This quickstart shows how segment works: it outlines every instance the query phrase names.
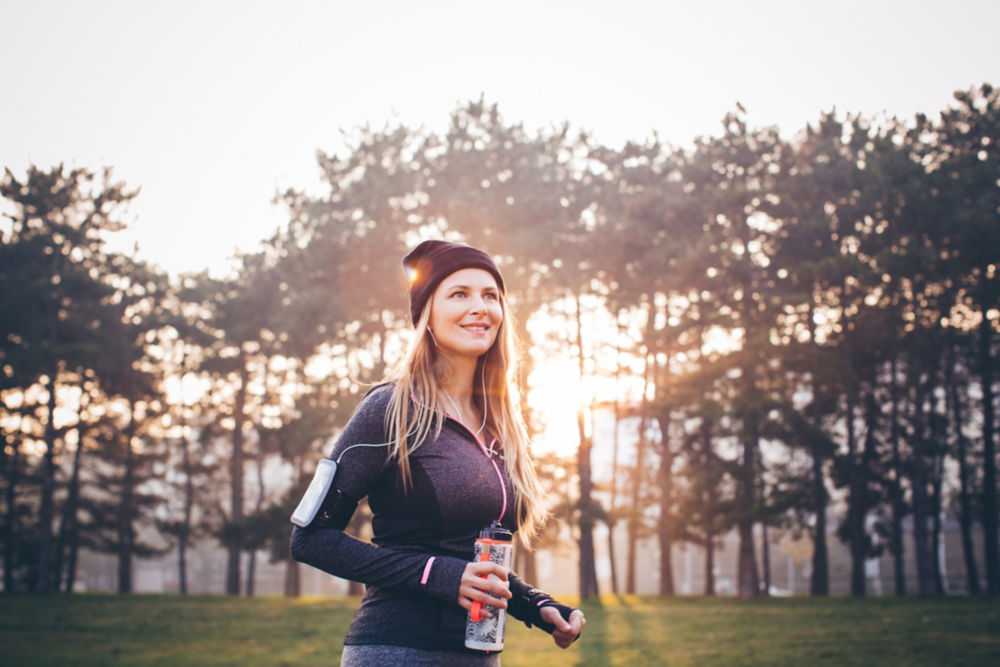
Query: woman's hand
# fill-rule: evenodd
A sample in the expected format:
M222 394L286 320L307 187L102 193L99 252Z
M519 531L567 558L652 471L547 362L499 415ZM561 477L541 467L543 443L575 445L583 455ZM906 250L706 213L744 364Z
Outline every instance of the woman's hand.
M556 608L548 606L541 608L540 613L542 619L556 627L551 634L555 642L559 647L564 649L570 646L580 633L586 622L582 611L578 609L572 611L567 623Z
M482 615L488 618L493 617L486 609L487 605L497 608L506 609L508 600L512 595L509 590L507 580L507 570L497 564L486 561L468 562L461 578L458 599L459 605L467 610L471 610L474 600L483 603ZM499 580L488 577L494 574Z

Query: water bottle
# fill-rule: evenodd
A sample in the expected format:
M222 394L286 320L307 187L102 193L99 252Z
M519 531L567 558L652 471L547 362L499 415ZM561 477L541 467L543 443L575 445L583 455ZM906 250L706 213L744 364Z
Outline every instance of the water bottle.
M498 609L487 604L486 609L493 614L489 619L482 614L482 604L478 601L474 601L467 620L465 647L485 651L500 651L504 645L506 609ZM504 528L498 521L493 521L492 525L482 530L474 546L474 561L488 561L499 565L506 570L510 568L513 548L512 541L512 533ZM488 575L495 580L499 580L495 575Z

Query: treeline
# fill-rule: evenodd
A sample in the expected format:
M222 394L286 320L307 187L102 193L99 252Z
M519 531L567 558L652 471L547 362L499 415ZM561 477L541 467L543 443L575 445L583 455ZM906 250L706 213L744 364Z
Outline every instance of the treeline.
M643 388L614 412L638 425L633 460L593 461L589 406L578 409L579 447L570 478L552 474L555 516L569 522L580 551L580 594L597 594L594 526L627 522L626 586L634 589L635 542L645 530L659 539L661 594L673 594L671 545L684 540L704 547L707 595L714 593L713 561L720 536L735 528L739 536L738 591L753 596L769 588L767 549L756 555L754 531L794 527L813 541L811 591L829 593L827 519L839 498L845 509L837 534L852 553L852 593L865 594L864 562L886 544L894 557L896 593L942 594L939 542L945 512L959 518L969 592L1000 593L996 457L996 366L1000 292L1000 98L985 85L963 93L937 118L875 119L826 113L789 140L772 128L750 128L741 108L725 117L720 134L678 149L652 139L612 149L567 125L530 133L481 100L459 106L444 134L399 125L353 131L344 153L318 155L326 190L320 197L295 190L282 193L289 223L240 259L232 277L172 276L105 246L135 194L112 176L59 166L3 175L6 218L0 249L0 337L4 590L71 590L80 548L118 554L120 591L131 590L133 558L176 549L181 591L187 590L185 554L192 541L213 537L228 551L226 591L252 593L256 553L287 561L288 516L320 456L365 389L383 376L409 334L399 257L427 235L462 239L490 250L501 264L524 339L532 322L549 324L532 343L573 359L582 375L605 375ZM613 468L611 488L595 483L594 463ZM905 559L916 562L917 591L906 590ZM298 567L287 563L286 592L298 593Z

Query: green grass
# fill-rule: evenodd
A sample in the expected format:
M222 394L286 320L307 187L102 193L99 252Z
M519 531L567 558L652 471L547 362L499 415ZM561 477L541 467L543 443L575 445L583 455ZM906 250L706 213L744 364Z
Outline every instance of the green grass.
M559 650L546 634L510 620L503 665L751 665L866 665L1000 665L1000 607L995 599L903 599L793 598L744 601L734 599L613 597L584 604L588 622L583 638L567 651ZM359 599L310 598L297 600L270 597L249 599L214 596L121 596L100 594L37 596L0 594L0 665L337 665L343 636Z

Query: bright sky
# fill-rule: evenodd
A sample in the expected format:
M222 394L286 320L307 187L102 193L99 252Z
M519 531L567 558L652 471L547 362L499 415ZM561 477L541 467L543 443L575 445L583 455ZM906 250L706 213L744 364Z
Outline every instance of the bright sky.
M0 60L4 65L0 122L0 161L20 176L30 162L44 168L59 162L93 168L111 165L119 178L143 190L129 212L130 228L119 245L140 244L140 255L173 272L211 268L219 273L235 248L249 249L283 222L283 211L270 203L278 188L318 189L317 149L335 153L343 145L340 132L368 123L378 127L394 119L440 131L458 104L483 94L510 120L535 128L567 120L613 146L657 132L668 144L688 144L696 135L717 134L721 117L741 101L755 126L777 124L788 137L827 109L907 117L918 111L934 114L949 105L952 92L988 81L1000 85L1000 1L954 0L948 3L907 0L639 2L510 0L500 3L468 0L304 1L0 0Z

